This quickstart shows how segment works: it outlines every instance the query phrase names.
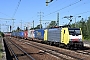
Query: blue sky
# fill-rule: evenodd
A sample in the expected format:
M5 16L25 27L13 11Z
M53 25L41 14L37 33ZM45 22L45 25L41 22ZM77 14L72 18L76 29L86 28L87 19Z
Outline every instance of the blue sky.
M21 29L21 23L20 23L22 20L22 29L25 29L23 28L26 24L26 26L32 26L32 22L34 19L35 23L35 28L39 23L40 25L40 12L42 12L41 15L42 15L41 18L43 20L55 20L56 22L57 18L57 13L59 13L59 18L60 22L59 20L59 25L61 25L68 24L69 22L69 20L65 18L62 17L66 16L70 16L70 15L74 16L73 19L72 23L76 22L75 21L75 17L78 22L81 18L76 17L78 16L82 16L81 17L86 19L89 15L90 16L90 0L53 0L53 2L49 3L47 7L45 1L47 0L21 0L19 7L18 8L15 14L15 16L14 13L16 8L17 8L18 4L18 3L20 0L0 0L0 18L11 19L12 19L12 17L17 20L13 21L15 22L14 25L14 29L16 29L18 25ZM4 25L13 25L12 22L12 20L8 20L0 19L0 24L2 25L1 28L2 31L6 31L10 30L7 28L9 27ZM43 26L45 27L45 23L48 22L46 23L50 23L50 21L42 21ZM86 12L88 13L83 13ZM88 10L89 12L87 12ZM13 16L14 14L14 17Z

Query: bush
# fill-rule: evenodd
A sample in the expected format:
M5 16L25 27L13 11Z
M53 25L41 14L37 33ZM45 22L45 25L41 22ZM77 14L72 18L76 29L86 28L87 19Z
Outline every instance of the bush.
M4 33L0 32L0 36L3 37L4 37Z

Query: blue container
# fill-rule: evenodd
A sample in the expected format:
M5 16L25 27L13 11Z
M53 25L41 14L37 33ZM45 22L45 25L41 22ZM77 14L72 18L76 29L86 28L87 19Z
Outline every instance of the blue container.
M24 32L22 31L19 32L19 37L22 38L24 37Z
M13 32L12 31L11 36L17 37L18 33L17 35L17 32Z
M44 29L37 29L39 30L35 30L35 38L39 39L44 40Z
M13 36L16 37L16 32L13 32Z
M11 36L14 36L15 38L15 32L13 32L12 31Z
M14 32L14 37L18 37L16 35L16 32Z
M15 36L18 37L18 32L15 32Z
M11 36L15 36L15 32L13 32L12 31Z
M18 37L19 37L19 32L15 32L15 36Z

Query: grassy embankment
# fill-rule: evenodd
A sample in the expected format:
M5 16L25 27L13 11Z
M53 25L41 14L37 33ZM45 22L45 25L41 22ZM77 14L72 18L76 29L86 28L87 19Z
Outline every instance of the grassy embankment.
M1 60L2 56L2 48L1 39L0 41L0 60Z

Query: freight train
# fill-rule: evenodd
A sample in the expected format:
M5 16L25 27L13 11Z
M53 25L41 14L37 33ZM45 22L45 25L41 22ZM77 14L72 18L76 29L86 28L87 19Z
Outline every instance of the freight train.
M62 28L56 28L46 29L42 29L30 30L26 31L14 32L11 33L11 36L16 37L18 37L28 39L29 38L33 40L35 39L42 40L43 43L47 43L51 45L51 44L55 44L61 47L68 47L69 48L74 47L78 48L76 47L82 48L83 46L82 33L82 32L81 28L70 28L64 27Z

